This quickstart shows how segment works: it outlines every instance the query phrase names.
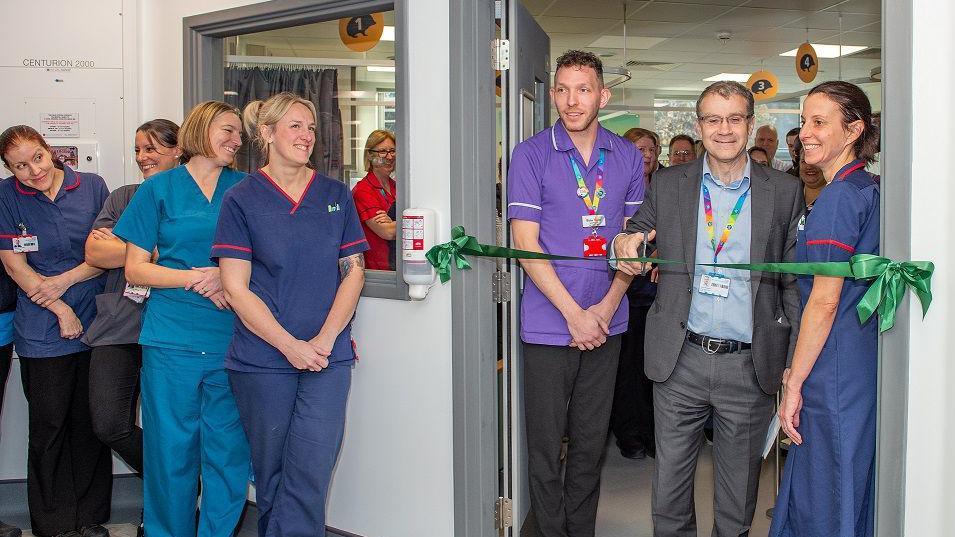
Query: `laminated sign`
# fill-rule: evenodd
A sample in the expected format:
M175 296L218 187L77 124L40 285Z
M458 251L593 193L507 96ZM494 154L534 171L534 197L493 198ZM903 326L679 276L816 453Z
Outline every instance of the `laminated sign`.
M799 47L796 54L796 72L798 76L803 82L808 83L812 82L816 78L818 71L818 59L817 54L814 48L810 43L806 42Z
M746 84L753 94L756 101L762 101L774 97L778 91L779 82L776 75L769 71L761 70L752 74Z
M381 39L384 29L384 18L381 12L339 19L339 29L340 37L344 45L353 51L365 52L375 47Z

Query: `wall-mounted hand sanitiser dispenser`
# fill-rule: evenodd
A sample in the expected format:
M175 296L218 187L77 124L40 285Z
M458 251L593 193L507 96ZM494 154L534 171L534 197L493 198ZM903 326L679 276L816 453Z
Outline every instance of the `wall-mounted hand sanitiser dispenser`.
M435 240L437 224L437 214L433 209L410 208L403 211L401 224L402 258L402 273L404 281L409 285L409 295L412 299L421 300L426 297L436 278L436 271L424 256L435 244Z

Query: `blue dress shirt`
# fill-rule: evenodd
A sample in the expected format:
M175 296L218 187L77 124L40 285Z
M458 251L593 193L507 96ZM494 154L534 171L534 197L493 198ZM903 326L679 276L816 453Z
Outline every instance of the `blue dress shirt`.
M694 283L687 329L702 335L751 343L752 337L753 313L750 271L699 266L699 263L714 263L714 249L706 229L702 187L699 197ZM751 164L748 159L741 179L727 186L720 182L711 172L705 155L703 161L703 182L709 190L713 209L715 242L718 243L731 213L739 198L750 189ZM749 263L751 244L751 194L746 200L726 244L722 248L717 261L721 263ZM702 274L714 272L730 278L729 297L722 297L701 293L699 289Z

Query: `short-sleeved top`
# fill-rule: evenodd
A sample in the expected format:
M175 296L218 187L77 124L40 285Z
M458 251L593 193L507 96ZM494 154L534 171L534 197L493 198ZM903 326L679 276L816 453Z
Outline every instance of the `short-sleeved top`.
M798 224L796 250L797 262L846 262L854 255L863 253L878 254L880 241L880 188L873 175L866 171L864 161L856 160L842 168L822 191L813 205L812 212ZM836 337L852 337L854 351L875 353L877 341L877 324L872 317L865 325L860 325L855 308L868 288L869 282L846 278L843 284L837 315L830 340ZM812 276L801 276L797 278L804 307L814 284ZM864 333L865 337L857 338L850 334ZM866 344L871 348L861 348Z
M331 308L340 284L338 260L342 258L364 252L368 245L349 191L342 182L314 173L298 201L294 200L263 172L259 171L250 175L226 194L219 220L211 258L236 258L251 262L250 290L262 300L280 325L298 340L309 340L319 333ZM225 364L228 369L251 372L297 373L282 353L249 330L240 320L235 320L232 342L226 356ZM354 360L350 324L338 335L329 359L332 363Z
M209 256L216 225L225 192L241 180L245 174L229 168L222 168L211 201L207 199L184 165L154 175L140 186L113 230L114 235L147 251L158 250L157 265L179 270L210 266ZM154 288L146 302L139 342L144 345L208 354L224 354L230 342L234 314L227 310L220 310L208 299L193 291L180 288Z
M354 202L362 228L368 241L368 249L364 254L366 268L374 270L395 270L393 261L395 242L386 240L379 236L364 223L373 217L380 211L392 213L395 203L395 196L396 182L389 177L389 190L384 189L378 177L370 171L362 180L357 183L352 192Z
M625 219L634 215L642 203L644 194L643 161L641 152L625 139L600 126L589 162L585 163L560 120L552 128L546 129L515 147L508 173L508 218L540 223L539 242L545 253L572 256L583 256L583 240L591 235L591 230L582 226L582 218L589 211L577 193L578 187L570 158L575 159L590 193L594 194L600 151L605 153L604 182L605 197L600 201L598 213L606 216L606 226L598 229L608 242L622 230ZM565 318L527 276L522 299L521 337L526 343L553 345L568 345L570 337ZM581 308L588 308L606 297L612 281L606 262L568 261L551 261L560 281ZM615 335L626 331L628 316L628 305L625 297L610 322L610 334Z
M126 284L124 267L107 270L105 290L96 297L97 314L92 324L86 330L83 337L83 342L92 347L112 345L136 344L139 340L141 325L141 314L145 304L135 302L123 295ZM102 209L93 224L93 229L106 228L113 229L138 188L139 184L123 185L113 191L106 200Z
M12 239L26 230L27 234L37 236L38 251L25 253L28 265L41 276L55 276L74 268L85 261L85 242L109 192L104 179L96 174L78 173L65 165L62 186L52 201L40 191L24 185L12 176L0 183L0 249L13 250ZM67 340L60 336L59 322L52 312L32 302L22 290L18 290L16 313L14 318L15 344L18 355L24 358L40 358L61 356L89 350L80 339ZM60 297L72 309L84 327L90 326L96 313L95 296L102 291L105 277L101 276L73 285Z

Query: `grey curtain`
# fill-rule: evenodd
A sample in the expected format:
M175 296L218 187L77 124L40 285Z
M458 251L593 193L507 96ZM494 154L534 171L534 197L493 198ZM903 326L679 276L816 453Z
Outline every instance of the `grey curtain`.
M341 113L337 96L337 69L263 68L225 67L225 101L243 110L246 104L256 99L265 100L270 96L285 91L294 93L312 102L318 114L316 140L311 160L312 167L323 175L343 180L343 137ZM236 159L236 166L243 171L253 171L264 165L264 156L251 144L243 133L243 145Z

